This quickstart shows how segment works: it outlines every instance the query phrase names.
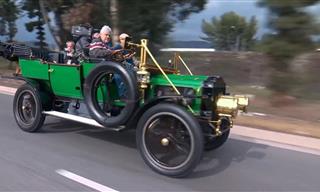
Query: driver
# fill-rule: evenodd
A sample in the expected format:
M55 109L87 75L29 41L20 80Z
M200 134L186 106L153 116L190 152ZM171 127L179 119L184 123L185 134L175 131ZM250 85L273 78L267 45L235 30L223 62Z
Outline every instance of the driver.
M95 58L103 58L110 59L111 56L113 52L107 45L108 42L110 42L111 29L110 27L105 25L105 26L102 27L99 34L99 38L94 38L90 44L89 47L89 56Z
M134 74L134 62L132 56L133 58L134 53L132 54L131 52L131 54L126 50L125 49L125 41L128 36L129 38L129 35L125 33L122 33L119 37L119 43L115 45L112 49L113 50L123 50L119 53L123 54L123 58L126 59L122 62L124 66L128 72ZM118 89L118 93L120 98L125 98L127 89L125 85L121 78L118 74L114 74L114 79Z
M133 59L134 53L130 54L127 50L124 50L125 49L125 42L127 37L129 37L129 35L125 33L123 33L119 35L119 43L115 45L112 49L113 50L123 50L122 52L123 56L124 56L125 60L128 64L134 65L134 63Z

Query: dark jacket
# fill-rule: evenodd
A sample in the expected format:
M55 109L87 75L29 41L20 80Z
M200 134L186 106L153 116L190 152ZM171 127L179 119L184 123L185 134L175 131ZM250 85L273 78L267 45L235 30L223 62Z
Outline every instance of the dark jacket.
M96 38L98 39L93 39L89 46L89 56L95 58L110 58L111 54L112 54L112 50L111 50L102 42L100 38Z
M83 37L80 37L77 41L75 45L76 55L79 56L88 56L87 53L86 49L88 49L90 44L90 40L89 37L85 36L81 36Z

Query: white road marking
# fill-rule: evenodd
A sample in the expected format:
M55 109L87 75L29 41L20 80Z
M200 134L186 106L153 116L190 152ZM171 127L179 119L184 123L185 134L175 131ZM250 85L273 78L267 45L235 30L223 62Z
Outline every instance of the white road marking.
M56 174L57 173L60 175L72 180L98 191L105 192L119 192L115 190L106 186L102 185L98 183L83 177L75 174L66 170L62 169L58 169L60 170L56 170Z

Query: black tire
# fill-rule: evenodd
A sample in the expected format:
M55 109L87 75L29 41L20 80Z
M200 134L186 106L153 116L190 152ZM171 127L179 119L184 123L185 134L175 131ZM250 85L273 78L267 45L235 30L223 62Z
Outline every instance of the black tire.
M229 120L224 120L222 124L221 125L222 128L221 128L223 132L222 135L215 137L211 137L209 136L205 137L205 142L204 147L206 151L209 151L214 150L222 146L227 140L229 136L230 132L230 124ZM214 134L212 130L214 129L207 123L200 123L201 126L204 132L204 133L213 134Z
M32 86L28 84L24 84L19 88L18 89L15 94L13 104L13 111L15 120L20 128L24 131L29 132L35 132L39 130L43 125L46 115L42 114L43 110L40 94L40 93L37 89Z
M205 146L205 150L208 151L214 150L222 146L227 140L229 136L230 132L230 130L229 130L225 132L221 135L221 136L206 140Z
M136 108L137 103L138 99L138 93L136 80L134 76L127 71L121 64L108 61L104 61L96 66L90 73L87 77L85 81L84 88L85 102L87 105L88 110L92 118L94 119L102 125L106 127L112 127L122 125L126 123ZM96 89L97 85L106 74L115 74L115 73L119 74L122 80L125 84L127 89L127 93L126 98L124 102L126 103L125 107L122 109L120 113L115 116L108 116L104 110L100 107L98 102L96 98Z
M185 177L195 168L202 158L204 144L203 143L203 139L204 139L200 125L193 115L186 111L186 109L174 104L166 103L156 105L147 110L139 120L136 132L136 138L137 146L145 163L155 171L161 174L172 177Z

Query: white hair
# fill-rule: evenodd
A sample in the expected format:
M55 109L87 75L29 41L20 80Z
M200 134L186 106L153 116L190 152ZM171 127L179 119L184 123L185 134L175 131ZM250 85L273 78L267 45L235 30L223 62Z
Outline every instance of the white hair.
M100 33L106 33L111 34L112 32L111 28L109 26L105 25L101 28Z

